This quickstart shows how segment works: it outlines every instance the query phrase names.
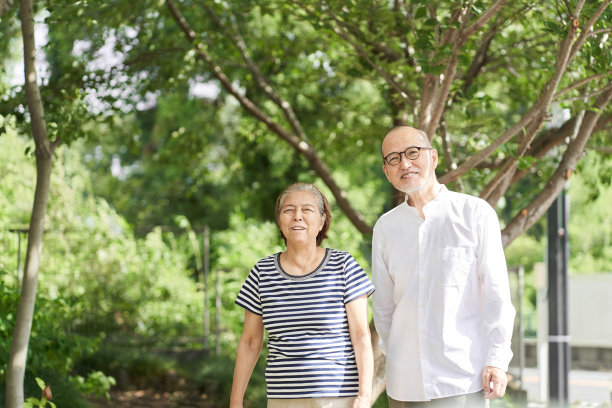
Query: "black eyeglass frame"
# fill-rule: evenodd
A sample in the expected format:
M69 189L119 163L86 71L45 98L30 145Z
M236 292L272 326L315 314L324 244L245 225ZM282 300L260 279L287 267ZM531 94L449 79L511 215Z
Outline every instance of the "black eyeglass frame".
M391 152L384 156L383 161L387 164L391 166L398 166L401 162L401 156L403 155L409 160L415 160L419 158L421 150L433 150L433 147L413 146L409 146L407 149L401 152ZM394 164L389 161L389 156L396 154L399 155L399 160ZM412 157L408 157L408 151L412 149L416 149L416 156Z

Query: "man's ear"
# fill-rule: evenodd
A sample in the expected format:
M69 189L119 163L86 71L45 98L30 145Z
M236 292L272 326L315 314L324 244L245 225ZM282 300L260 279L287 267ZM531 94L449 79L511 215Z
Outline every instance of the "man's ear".
M433 169L436 169L438 164L438 153L436 149L432 149L432 157Z
M388 180L390 181L388 173L388 170L385 164L383 162L382 169L383 171Z

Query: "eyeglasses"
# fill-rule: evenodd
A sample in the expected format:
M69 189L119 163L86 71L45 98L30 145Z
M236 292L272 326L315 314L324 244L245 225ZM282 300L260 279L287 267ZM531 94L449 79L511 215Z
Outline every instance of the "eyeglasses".
M401 152L392 152L384 157L384 161L388 164L392 166L396 166L401 162L401 158L402 154L409 160L416 160L419 156L421 150L431 150L434 148L430 147L410 146L405 151Z

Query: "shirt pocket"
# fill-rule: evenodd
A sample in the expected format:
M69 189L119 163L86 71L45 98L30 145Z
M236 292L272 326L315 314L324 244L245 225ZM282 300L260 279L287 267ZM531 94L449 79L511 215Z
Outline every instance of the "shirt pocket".
M443 273L442 280L445 286L455 286L464 287L468 279L473 266L476 261L476 252L474 248L470 247L446 247L442 249L442 267Z

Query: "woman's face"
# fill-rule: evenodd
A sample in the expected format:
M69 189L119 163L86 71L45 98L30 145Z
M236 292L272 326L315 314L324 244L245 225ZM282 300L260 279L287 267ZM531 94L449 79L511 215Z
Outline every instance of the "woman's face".
M300 243L305 244L311 243L316 245L316 237L323 227L325 218L321 213L318 207L316 197L313 193L304 191L290 192L286 197L280 210L279 219L279 227L287 241L287 245Z

